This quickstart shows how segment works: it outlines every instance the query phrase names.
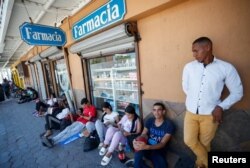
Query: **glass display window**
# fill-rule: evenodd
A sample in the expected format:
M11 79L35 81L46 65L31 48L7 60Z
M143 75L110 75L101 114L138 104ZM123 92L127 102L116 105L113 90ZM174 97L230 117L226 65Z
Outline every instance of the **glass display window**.
M138 86L136 61L136 57L135 53L127 53L123 54L117 54L110 56L98 58L89 59L90 79L91 77L90 84L93 103L96 107L100 109L103 102L108 102L112 105L113 111L117 111L123 116L126 106L130 104L135 107L137 113L139 116L139 95Z
M60 96L70 89L69 82L69 80L67 70L66 64L64 59L62 59L54 61L55 72L56 84L59 95Z

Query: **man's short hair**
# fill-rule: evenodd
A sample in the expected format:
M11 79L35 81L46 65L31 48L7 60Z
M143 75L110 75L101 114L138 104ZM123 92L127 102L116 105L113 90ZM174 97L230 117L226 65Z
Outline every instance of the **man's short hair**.
M212 47L212 41L207 37L200 37L194 41L193 44L200 43L206 43L211 45Z
M161 106L162 110L166 110L166 108L164 104L160 102L156 102L153 106Z
M81 105L86 104L89 102L87 98L83 98L81 101Z

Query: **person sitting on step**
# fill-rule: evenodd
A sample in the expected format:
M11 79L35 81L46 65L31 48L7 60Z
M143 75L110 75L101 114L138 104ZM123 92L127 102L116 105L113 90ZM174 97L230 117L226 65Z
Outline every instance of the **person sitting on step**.
M99 144L98 148L101 148L103 145L104 140L107 129L112 126L114 127L118 127L117 124L119 121L119 113L115 112L112 111L112 107L109 102L104 102L102 106L103 113L101 119L96 120L95 123L93 123L98 135L100 140L100 144ZM86 133L85 136L87 136Z
M118 124L118 128L114 127L109 127L106 133L104 143L102 148L100 149L99 154L99 155L104 156L101 162L101 165L105 166L109 164L109 163L112 158L112 154L121 142L124 147L128 140L127 138L130 136L138 135L141 131L142 126L140 120L135 111L134 107L130 105L128 105L125 110L125 114L119 122Z
M65 117L70 113L69 109L65 104L63 101L59 101L59 103L55 103L54 106L52 114L48 114L45 116L45 120L46 122L45 127L46 131L44 132L42 136L49 137L51 134L52 136L52 129L60 128L60 124ZM55 105L58 104L58 107Z

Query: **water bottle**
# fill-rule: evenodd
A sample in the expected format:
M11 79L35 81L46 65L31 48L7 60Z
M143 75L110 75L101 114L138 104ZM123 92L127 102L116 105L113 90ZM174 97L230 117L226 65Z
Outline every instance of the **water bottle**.
M118 151L118 156L119 160L123 163L125 162L125 154L122 143L120 142L118 147L119 153Z

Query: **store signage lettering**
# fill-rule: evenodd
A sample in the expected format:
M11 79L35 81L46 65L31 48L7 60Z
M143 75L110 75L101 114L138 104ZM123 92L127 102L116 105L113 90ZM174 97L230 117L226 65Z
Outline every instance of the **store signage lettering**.
M61 46L65 45L66 41L66 37L65 33L62 29L55 27L48 26L36 24L25 22L19 27L21 35L22 40L28 44L31 45L37 45L56 46Z
M96 10L90 14L73 25L72 32L73 38L76 40L80 39L95 32L96 31L115 23L123 19L125 15L126 11L125 0L112 0L107 3Z

